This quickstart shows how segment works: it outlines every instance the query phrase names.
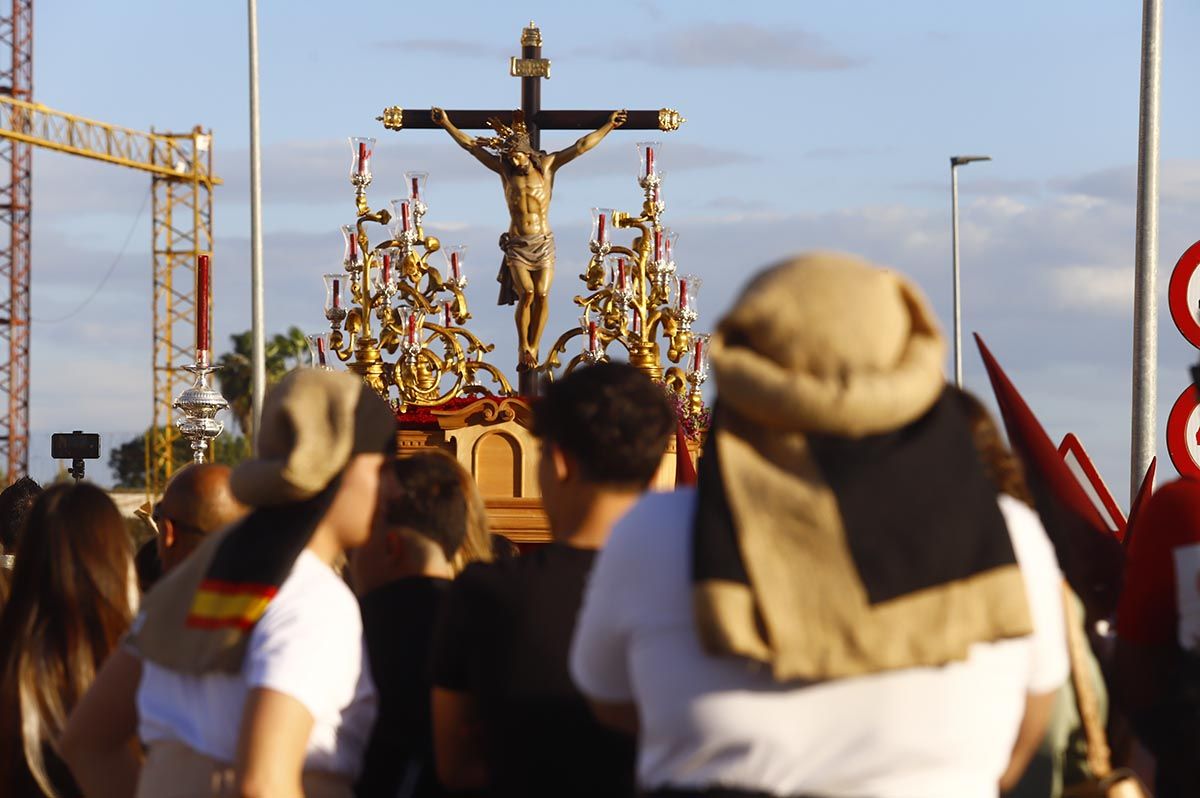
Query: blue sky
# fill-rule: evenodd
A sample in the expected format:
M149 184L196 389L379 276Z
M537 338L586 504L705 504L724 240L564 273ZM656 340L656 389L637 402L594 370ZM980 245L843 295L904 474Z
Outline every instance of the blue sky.
M371 197L377 206L398 193L404 169L430 170L428 226L446 243L468 243L473 328L498 344L496 362L507 368L513 357L511 316L495 305L496 238L507 224L498 182L438 131L385 132L374 118L384 106L512 107L519 89L505 65L530 17L540 24L554 69L542 92L546 108L679 108L689 122L663 140L668 219L680 233L680 265L705 277L701 327L711 326L754 270L791 251L842 248L905 271L922 283L948 327L950 310L948 155L983 151L996 160L960 171L965 327L982 333L1055 437L1072 430L1082 437L1120 500L1128 480L1132 275L1141 5L1111 2L841 2L614 2L603 4L548 2L427 4L262 2L260 12L268 329L322 328L320 276L341 258L339 227L353 215L346 135L379 137ZM35 98L48 106L140 129L185 130L198 122L214 131L214 167L227 183L215 193L215 339L249 327L246 30L244 2L192 4L127 1L44 6L35 23ZM33 318L58 320L91 293L116 258L116 269L95 300L63 322L34 322L32 418L35 477L49 476L48 433L63 429L95 429L113 445L148 423L150 408L150 226L146 175L44 151L35 154ZM1200 161L1193 82L1200 60L1190 41L1200 26L1200 8L1169 2L1165 17L1162 144L1161 289L1178 255L1200 235ZM644 134L619 132L559 176L551 217L560 252L549 338L573 323L590 205L636 208L633 144ZM1162 303L1160 427L1196 355L1173 328ZM966 382L981 393L987 386L976 355L966 349ZM564 147L574 135L546 132L543 146Z

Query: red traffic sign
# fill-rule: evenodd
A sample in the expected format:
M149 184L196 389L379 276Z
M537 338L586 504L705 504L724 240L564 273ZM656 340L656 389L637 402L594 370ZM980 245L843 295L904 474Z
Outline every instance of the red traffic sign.
M1168 295L1170 314L1176 326L1181 333L1193 346L1200 348L1200 241L1187 249L1179 259L1170 277Z
M1166 433L1167 449L1173 465L1181 476L1200 478L1200 394L1194 385L1189 385L1180 395L1172 407L1168 419Z

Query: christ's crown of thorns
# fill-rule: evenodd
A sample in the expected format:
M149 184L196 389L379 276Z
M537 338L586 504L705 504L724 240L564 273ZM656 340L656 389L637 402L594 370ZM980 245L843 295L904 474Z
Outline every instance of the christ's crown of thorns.
M498 135L493 137L477 139L478 144L501 155L519 152L529 153L533 152L528 131L522 111L516 110L513 114L512 126L508 125L498 118L494 117L488 120L488 124Z

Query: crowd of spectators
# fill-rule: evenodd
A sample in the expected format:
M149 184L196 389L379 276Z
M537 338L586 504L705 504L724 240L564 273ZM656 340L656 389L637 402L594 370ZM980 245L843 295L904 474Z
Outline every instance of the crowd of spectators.
M445 452L396 458L393 409L353 375L305 368L289 374L268 394L253 458L233 468L196 464L177 472L150 513L154 542L135 551L122 516L106 493L87 482L42 488L24 477L0 495L0 794L16 798L248 796L750 796L866 798L1110 795L1200 795L1200 483L1182 478L1156 492L1130 527L1123 588L1114 617L1096 619L1062 575L1063 546L1030 465L1013 454L981 401L945 383L945 341L923 295L906 277L847 255L822 252L791 258L760 273L747 287L712 337L716 403L692 485L647 493L680 423L663 387L629 364L600 362L548 383L533 406L538 485L552 540L522 550L488 530L487 508L469 473Z

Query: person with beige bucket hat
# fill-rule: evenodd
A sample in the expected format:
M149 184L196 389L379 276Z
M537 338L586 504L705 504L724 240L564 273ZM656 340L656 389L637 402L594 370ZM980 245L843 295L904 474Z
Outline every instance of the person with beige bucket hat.
M255 457L235 468L229 481L236 499L253 509L246 518L208 539L148 595L125 646L107 662L70 721L60 745L85 794L134 796L166 798L260 794L339 798L350 796L376 712L376 693L363 652L361 619L355 597L332 567L343 552L367 540L385 465L394 447L395 416L383 400L353 375L306 369L290 373L267 395ZM132 744L135 733L148 750L141 765Z
M695 488L646 497L617 525L592 574L572 645L572 675L604 721L639 733L638 786L650 796L873 796L877 798L992 798L1022 768L1041 736L1044 709L1068 674L1057 561L1036 513L999 493L983 468L964 416L944 381L945 345L924 296L903 276L841 253L817 252L787 260L755 277L720 324L711 350L718 397Z

